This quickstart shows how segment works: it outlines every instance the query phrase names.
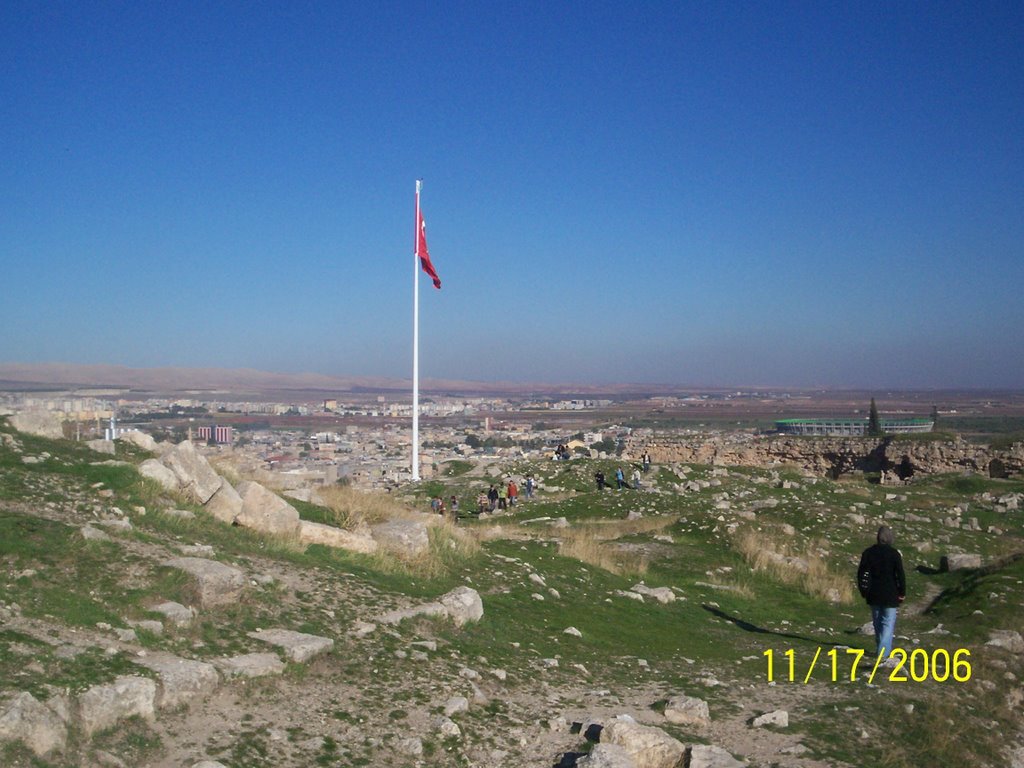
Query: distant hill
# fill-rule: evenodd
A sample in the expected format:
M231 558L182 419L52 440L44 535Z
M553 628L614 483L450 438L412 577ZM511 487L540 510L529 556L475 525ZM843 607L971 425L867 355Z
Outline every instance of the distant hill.
M281 373L242 368L235 369L170 367L142 368L102 364L54 363L0 363L0 388L13 389L73 388L84 387L166 391L201 390L229 390L236 393L277 391L376 392L411 390L411 380L385 377L332 376L315 373ZM611 395L640 392L669 393L680 389L661 385L616 384L604 385L485 382L439 379L422 379L422 392L493 395L533 393L549 395Z

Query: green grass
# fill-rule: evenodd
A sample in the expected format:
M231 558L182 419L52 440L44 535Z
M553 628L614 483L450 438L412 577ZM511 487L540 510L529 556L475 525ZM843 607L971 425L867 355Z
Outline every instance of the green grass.
M25 465L15 453L0 448L0 560L11 575L0 584L0 600L19 603L25 616L80 628L144 617L158 599L191 603L192 586L184 575L127 553L120 543L86 543L75 526L32 515L33 505L49 502L84 521L98 509L142 503L150 512L132 516L135 532L112 535L153 549L200 541L214 547L216 558L253 574L288 565L311 586L250 587L236 604L203 612L193 627L142 638L146 647L203 658L255 650L247 631L275 625L340 638L355 614L372 616L380 599L406 604L432 599L458 585L470 584L484 596L484 619L461 629L439 619L415 619L372 637L373 663L339 652L320 670L365 692L350 704L396 724L412 719L391 703L398 692L409 693L405 702L437 703L429 679L413 679L395 656L414 638L436 638L443 651L430 655L425 668L449 673L463 665L507 671L510 686L537 682L605 687L618 694L643 684L690 691L704 673L719 676L729 685L704 692L716 713L737 712L737 693L766 683L764 650L793 651L804 669L817 648L845 644L871 651L872 639L854 632L868 617L866 606L828 604L749 566L735 547L734 522L750 527L771 541L788 525L793 550L816 549L832 571L853 577L857 558L885 513L889 513L908 567L908 604L941 595L923 615L902 612L898 629L919 640L923 649L984 643L990 629L1014 628L1024 596L1024 557L974 572L935 573L939 555L947 551L979 551L987 561L1024 548L1022 515L999 512L990 497L1024 490L1024 483L954 475L918 479L910 486L891 488L856 482L809 481L792 471L733 468L720 478L707 466L689 465L685 477L661 466L643 476L645 491L596 491L592 474L600 468L611 481L617 465L630 474L633 465L612 460L517 461L499 469L520 479L530 472L541 483L536 499L499 518L459 523L471 533L500 526L507 537L486 541L476 553L460 551L448 533L436 528L430 535L438 568L429 572L324 547L302 548L215 521L199 507L174 500L176 506L197 512L192 521L157 513L162 493L131 468L86 463L103 459L71 443L24 438L25 452L51 453L41 464ZM818 694L793 713L816 756L825 761L883 765L996 763L997 735L1012 723L999 703L1009 684L978 655L978 674L998 683L991 695L972 686L835 684L815 678L808 689ZM64 660L38 638L11 630L0 633L0 679L44 697L53 685L77 689L124 674L143 674L122 655L105 656L98 649ZM598 532L602 551L643 554L647 569L641 576L623 576L559 553L558 538L584 529ZM262 764L269 756L268 728L249 722L220 754L232 766ZM412 499L435 493L472 500L493 478L470 476L458 461L449 475L410 489ZM939 522L955 504L969 508L963 517L1002 528L1002 537L943 527ZM142 730L110 747L145 763L162 749ZM641 577L647 585L672 587L679 599L667 605L622 597ZM340 749L328 741L310 764L352 764L373 760L373 753ZM492 712L476 713L495 727L510 727L518 707L495 696ZM332 523L325 508L289 499L304 519ZM425 754L438 762L458 760L446 744L424 740ZM678 483L716 478L720 485L677 494ZM247 685L242 698L271 695L275 682ZM952 742L932 733L953 716L959 737ZM11 766L35 764L13 746L1 754ZM567 518L568 531L525 521L538 517ZM770 498L778 503L740 521L736 514ZM290 665L287 680L298 685L315 671ZM335 703L323 714L349 723L355 718ZM624 524L629 512L640 512L649 530ZM795 480L798 488L776 488L771 477ZM94 484L115 491L113 499L98 498ZM900 745L890 750L874 745L877 737ZM940 622L951 635L928 634ZM529 580L530 572L543 576L546 587ZM582 632L579 638L562 633L570 625ZM729 511L714 507L728 493ZM943 698L963 705L951 713ZM905 522L908 512L927 519ZM915 703L914 718L901 708Z

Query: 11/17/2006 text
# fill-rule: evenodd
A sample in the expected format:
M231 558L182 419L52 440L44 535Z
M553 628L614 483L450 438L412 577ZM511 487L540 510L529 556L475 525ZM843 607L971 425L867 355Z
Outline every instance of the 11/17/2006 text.
M858 671L870 671L868 683L873 683L879 671L891 682L924 682L930 680L941 683L952 680L961 683L970 680L972 669L969 661L970 650L962 648L951 652L941 648L930 651L920 648L913 649L910 653L900 648L891 649L888 660L883 661L882 656L872 657L862 649L846 648L832 648L824 654L826 658L821 661L821 667L825 670L826 678L833 682L844 680L856 682ZM822 655L822 649L819 645L804 675L799 675L797 671L796 651L792 649L783 652L778 662L782 667L782 679L788 682L798 682L809 683ZM767 682L776 682L776 654L771 648L762 652L767 660ZM847 664L850 671L846 675Z

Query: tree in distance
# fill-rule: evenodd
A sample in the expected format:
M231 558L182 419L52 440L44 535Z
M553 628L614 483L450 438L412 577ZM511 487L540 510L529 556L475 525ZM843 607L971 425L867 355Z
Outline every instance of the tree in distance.
M879 437L883 435L880 419L875 400L873 397L870 402L870 406L867 433L868 436L873 437Z

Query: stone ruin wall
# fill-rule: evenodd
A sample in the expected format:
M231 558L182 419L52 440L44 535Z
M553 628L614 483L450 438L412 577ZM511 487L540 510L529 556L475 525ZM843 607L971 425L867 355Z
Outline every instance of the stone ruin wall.
M762 467L795 466L812 475L833 478L855 472L882 472L883 482L905 481L916 474L971 473L994 477L1024 476L1024 443L1018 443L1007 449L993 449L985 445L976 445L960 439L948 441L925 441L884 438L761 436L745 433L703 435L661 435L633 437L626 440L623 457L636 461L647 451L655 463L688 463Z

